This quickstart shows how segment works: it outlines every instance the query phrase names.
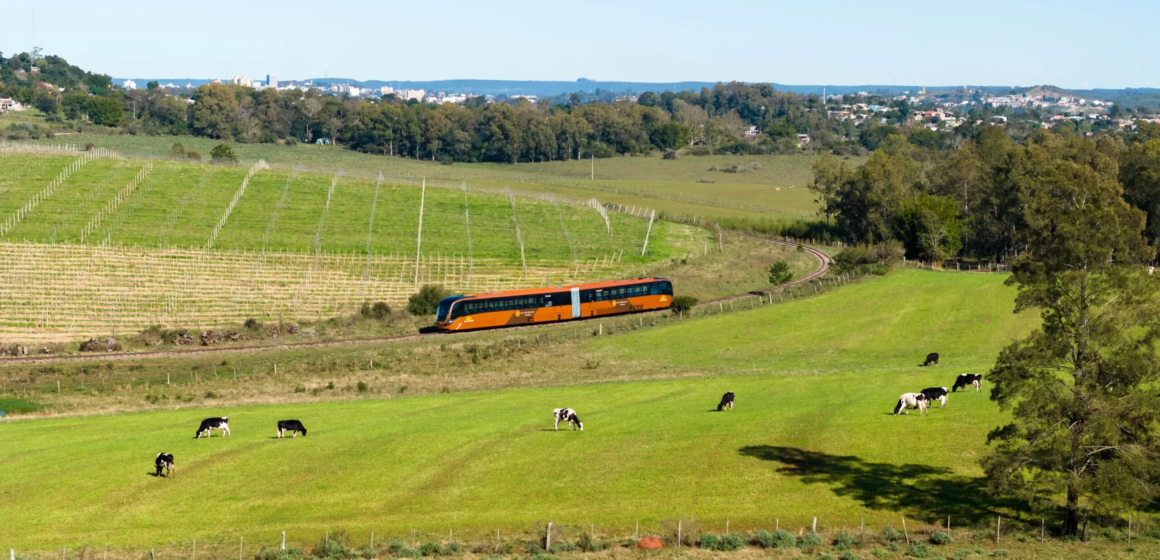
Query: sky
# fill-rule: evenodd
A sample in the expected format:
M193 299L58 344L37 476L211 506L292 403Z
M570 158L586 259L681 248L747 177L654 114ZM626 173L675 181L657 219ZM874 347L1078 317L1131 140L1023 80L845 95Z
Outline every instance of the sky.
M1148 29L1160 20L1160 3L1155 0L1053 1L1023 0L956 2L914 1L650 0L521 1L437 0L226 1L170 2L119 0L113 4L83 0L0 0L0 51L6 55L38 46L85 69L121 78L228 78L238 74L257 78L273 72L282 80L327 77L392 80L491 79L572 81L582 77L596 80L652 82L737 80L802 85L1054 85L1070 88L1160 87L1160 34Z

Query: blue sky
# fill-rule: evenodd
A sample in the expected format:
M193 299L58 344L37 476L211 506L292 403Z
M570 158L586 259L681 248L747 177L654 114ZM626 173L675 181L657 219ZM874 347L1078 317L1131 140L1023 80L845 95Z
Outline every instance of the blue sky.
M553 80L696 81L770 81L789 84L1027 85L1044 83L1068 87L1160 87L1160 34L1150 28L1160 21L1160 2L1153 0L1113 0L1081 2L1031 0L935 2L883 0L877 2L716 0L712 2L603 0L527 2L331 0L157 2L125 0L110 4L85 0L23 1L1 0L0 50L6 54L27 50L34 44L85 68L119 77L211 78L275 73L282 79L330 76L358 79L424 80L462 78Z

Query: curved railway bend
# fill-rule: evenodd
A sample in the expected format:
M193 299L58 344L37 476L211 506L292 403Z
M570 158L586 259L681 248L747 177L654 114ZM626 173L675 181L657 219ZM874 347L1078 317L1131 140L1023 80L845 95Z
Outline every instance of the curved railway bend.
M454 336L453 333L432 332L386 337L359 338L330 341L304 342L277 344L203 348L184 350L97 353L62 356L37 356L0 358L0 365L50 363L86 361L130 360L152 358L169 358L210 354L254 353L266 351L305 348L314 348L409 341L422 338L442 336ZM759 293L766 293L805 283L825 275L833 261L829 255L815 248L803 246L804 250L818 260L818 267L811 273L793 281L774 287L705 301L701 304L721 302L749 297ZM516 330L531 329L550 326L556 323L511 327L504 330ZM770 239L773 243L796 247L796 243L782 240Z

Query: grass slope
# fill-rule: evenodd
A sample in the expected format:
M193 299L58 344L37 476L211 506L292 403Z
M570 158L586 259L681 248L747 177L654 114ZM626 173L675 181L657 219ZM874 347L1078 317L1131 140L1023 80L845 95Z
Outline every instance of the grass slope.
M697 517L713 528L730 518L733 527L771 526L773 517L795 531L817 515L825 526L856 525L863 514L872 526L895 521L897 512L930 520L950 514L965 524L1011 506L983 492L976 463L987 433L1002 417L985 393L954 394L948 407L925 417L888 414L899 393L949 383L957 372L983 370L1010 338L1026 332L1034 319L1008 313L1013 293L998 276L909 271L851 286L821 297L599 339L583 353L641 361L685 375L696 368L711 376L368 401L232 407L0 423L0 519L0 541L26 548L105 542L142 545L213 536L271 543L282 529L304 542L340 526L364 536L374 529L383 539L414 530L482 535L497 529L528 531L549 518L560 524L627 528L637 521L654 528L667 519ZM201 417L229 414L234 436L194 441L192 433ZM562 406L578 408L587 428L583 433L551 432L550 410ZM162 450L175 453L180 471L176 479L162 481L149 475L153 456ZM272 440L275 420L298 417L312 430L308 438ZM719 414L710 410L725 389L738 393L737 410ZM917 368L917 349L943 352L944 366ZM748 374L757 357L766 375ZM603 367L632 369L613 360Z

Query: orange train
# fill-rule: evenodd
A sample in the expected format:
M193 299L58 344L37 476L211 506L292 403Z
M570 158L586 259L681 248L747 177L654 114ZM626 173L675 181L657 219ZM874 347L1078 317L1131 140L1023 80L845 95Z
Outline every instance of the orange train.
M460 331L557 322L667 308L671 306L673 295L672 282L664 278L649 277L626 280L583 284L579 285L454 296L443 299L439 304L436 319L436 328L443 331Z

